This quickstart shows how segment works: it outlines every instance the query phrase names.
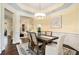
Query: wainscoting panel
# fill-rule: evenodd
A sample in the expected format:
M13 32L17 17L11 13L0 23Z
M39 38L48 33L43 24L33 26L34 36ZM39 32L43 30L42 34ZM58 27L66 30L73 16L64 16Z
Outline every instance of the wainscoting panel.
M64 39L64 44L68 45L77 50L78 52L79 50L79 34L68 33L58 32L53 32L52 35L57 36L58 36L60 39L62 35L66 35L66 37ZM57 41L56 39L55 41Z

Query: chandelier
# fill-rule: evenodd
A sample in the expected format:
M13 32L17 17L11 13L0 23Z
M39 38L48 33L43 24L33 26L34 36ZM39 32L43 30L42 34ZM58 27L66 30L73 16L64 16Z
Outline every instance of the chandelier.
M37 4L39 5L38 8L39 6L38 12L34 14L35 18L39 19L43 19L47 16L46 15L43 11L41 4L42 3Z
M40 16L45 17L47 15L44 13L35 13L35 17L39 17Z
M44 13L35 13L34 17L35 15L35 18L40 19L44 19L46 16L46 14Z

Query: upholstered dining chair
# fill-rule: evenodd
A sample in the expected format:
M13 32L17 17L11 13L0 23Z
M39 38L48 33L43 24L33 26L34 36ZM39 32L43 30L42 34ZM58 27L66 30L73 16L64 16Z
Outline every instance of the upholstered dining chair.
M41 35L46 35L46 32L45 31L41 31Z
M65 36L64 34L63 36L60 36L62 37L58 39L57 44L51 43L53 44L47 45L46 44L45 54L48 55L63 55L63 44Z
M31 40L32 42L30 35L29 31L28 33L27 31L27 35L29 42L28 46L31 50L32 48L31 47L32 43Z
M43 51L45 47L45 44L41 42L38 42L36 35L36 33L32 32L30 32L31 41L31 45L33 50L37 55L40 54L40 51L41 49L43 54L44 52Z
M52 32L50 31L46 31L46 35L48 36L52 36Z

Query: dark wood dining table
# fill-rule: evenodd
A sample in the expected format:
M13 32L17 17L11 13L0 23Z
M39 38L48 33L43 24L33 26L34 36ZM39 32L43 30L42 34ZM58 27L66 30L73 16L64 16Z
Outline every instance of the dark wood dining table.
M55 40L59 38L56 36L52 36L40 35L41 36L37 36L37 40L43 43L44 45L44 47L42 51L44 52L42 52L44 56L45 54L45 46L48 44L52 43L54 39Z
M54 40L58 39L58 37L56 36L52 36L40 35L42 36L37 36L38 41L44 42L47 43L45 44L50 43Z

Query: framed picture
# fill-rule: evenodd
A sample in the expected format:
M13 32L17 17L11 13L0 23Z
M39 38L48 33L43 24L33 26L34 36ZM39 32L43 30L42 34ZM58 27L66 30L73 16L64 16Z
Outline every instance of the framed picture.
M52 28L62 28L62 16L56 16L52 18Z

